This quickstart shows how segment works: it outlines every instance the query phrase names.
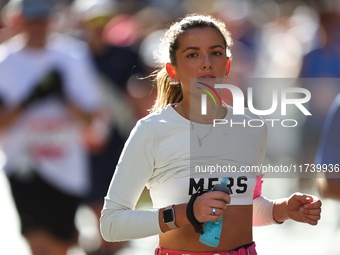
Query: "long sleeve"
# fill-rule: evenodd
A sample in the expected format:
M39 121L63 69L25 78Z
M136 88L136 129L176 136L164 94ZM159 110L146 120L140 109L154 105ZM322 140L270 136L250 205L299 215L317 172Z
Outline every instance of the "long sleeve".
M280 224L274 220L273 215L273 209L275 202L264 197L262 195L263 174L259 176L257 176L256 185L254 190L253 201L253 226L262 226L274 224Z
M114 175L109 187L108 193L105 199L100 221L100 228L103 238L107 241L120 241L140 238L155 235L163 233L160 228L158 216L159 210L139 211L134 210L137 202L147 182L152 175L155 164L155 160L157 151L157 144L154 135L145 122L139 121L128 139L123 150Z
M253 208L253 226L262 226L274 224L280 224L273 219L273 213L274 201L268 199L262 196L259 196L254 199Z

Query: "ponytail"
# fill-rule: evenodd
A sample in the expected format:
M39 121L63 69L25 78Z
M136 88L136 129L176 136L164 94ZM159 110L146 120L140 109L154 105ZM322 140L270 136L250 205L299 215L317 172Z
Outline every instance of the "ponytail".
M154 80L157 90L157 97L155 103L152 107L150 111L150 112L154 112L156 111L164 108L169 104L179 103L183 98L183 94L181 86L179 82L178 83L174 83L172 79L169 76L165 68L166 67L164 67L157 72L156 71L156 76Z

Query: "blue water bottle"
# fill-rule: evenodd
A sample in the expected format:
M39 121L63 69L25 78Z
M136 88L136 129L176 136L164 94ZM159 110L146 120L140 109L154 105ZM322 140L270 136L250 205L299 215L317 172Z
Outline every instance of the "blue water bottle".
M217 247L219 243L221 233L223 222L223 214L218 221L211 221L205 222L203 232L204 230L204 234L200 235L200 237L199 241L204 244L208 246L215 247ZM217 184L213 187L212 191L221 191L226 193L229 194L231 193L230 189L227 186L228 182L228 178L223 178L221 182L221 184Z

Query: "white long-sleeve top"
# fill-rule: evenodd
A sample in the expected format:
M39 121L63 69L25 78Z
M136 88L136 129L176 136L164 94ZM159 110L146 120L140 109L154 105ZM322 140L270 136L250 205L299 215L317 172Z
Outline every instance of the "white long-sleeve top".
M190 122L177 113L169 104L166 108L151 114L140 120L132 131L124 147L106 197L100 221L100 227L103 238L107 241L120 241L141 238L153 235L162 234L159 224L158 208L174 204L188 203L191 195L202 188L207 189L219 182L221 177L228 177L230 187L232 191L231 204L252 204L256 178L261 172L252 173L240 172L241 167L261 164L264 160L266 145L267 129L266 125L256 128L247 126L248 119L259 119L259 117L247 111L245 115L233 115L233 108L228 105L228 113L225 119L229 124L212 126L205 124L193 123L196 133L192 130ZM138 211L134 210L137 202L145 186L149 189L154 209L146 211ZM204 171L205 167L221 168L231 166L239 171L233 172L229 171L217 174L211 174ZM202 147L198 146L197 134L202 137L209 133L207 137L202 140ZM240 124L230 125L231 121Z

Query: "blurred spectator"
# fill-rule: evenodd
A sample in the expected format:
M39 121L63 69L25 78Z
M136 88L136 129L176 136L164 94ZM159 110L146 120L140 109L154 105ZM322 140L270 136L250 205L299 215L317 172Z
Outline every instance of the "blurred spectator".
M327 77L340 77L340 45L339 47L340 38L339 34L340 28L340 19L338 13L329 12L325 12L320 14L320 24L321 28L320 35L321 47L318 48L308 53L304 58L300 76L305 78L306 77L314 78Z
M88 198L88 203L94 211L99 219L101 210L103 206L103 199L106 195L109 184L113 174L126 139L136 121L138 113L142 110L135 107L141 106L138 99L134 98L129 92L128 85L134 83L138 89L150 89L150 85L140 80L136 76L142 77L145 76L144 65L139 59L139 55L134 50L132 45L137 37L136 31L132 31L134 36L130 37L130 29L136 29L134 19L128 15L118 15L115 2L111 0L76 0L73 4L72 9L79 22L78 26L81 30L78 36L88 43L91 55L91 59L99 75L98 81L104 101L105 109L97 116L96 120L97 126L102 126L105 130L105 139L100 146L96 145L90 141L88 144L91 149L89 156L90 160L91 172L92 190ZM110 243L103 241L100 247L97 251L91 251L91 254L113 254L125 246L128 242ZM90 131L87 136L88 138L94 132ZM147 112L145 108L145 115Z
M340 127L340 93L334 101L325 122L322 134L321 139L316 158L316 164L326 164L328 167L328 172L326 172L324 178L318 179L318 190L322 197L332 198L335 199L340 200L340 175L339 171L340 165L340 137L339 133Z
M92 121L94 112L99 106L99 99L95 85L95 74L86 55L86 51L81 47L74 47L77 43L61 45L61 37L50 35L50 29L51 16L54 4L52 0L10 0L7 16L8 24L13 24L20 34L1 44L0 77L0 127L4 133L1 143L7 158L7 162L4 168L10 180L12 191L21 220L23 234L27 239L33 254L46 254L65 255L69 247L77 242L77 233L74 223L74 217L78 206L89 190L90 185L87 161L85 148L81 144L80 124L89 125Z
M323 124L331 103L338 92L338 83L333 79L319 79L322 78L340 78L340 54L339 37L340 21L338 13L320 11L320 35L321 46L313 50L304 56L301 69L300 76L302 78L319 78L318 80L314 79L303 79L304 87L308 89L312 95L318 96L318 100L311 100L309 108L314 115L307 117L302 132L302 142L304 149L302 157L302 163L313 163L314 161L316 150L318 145Z

